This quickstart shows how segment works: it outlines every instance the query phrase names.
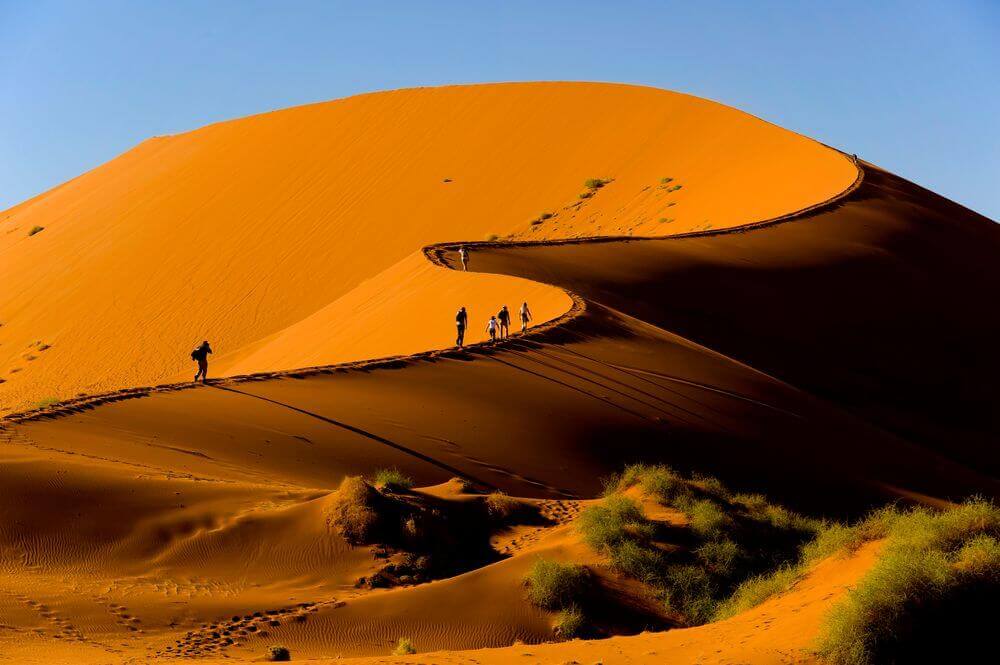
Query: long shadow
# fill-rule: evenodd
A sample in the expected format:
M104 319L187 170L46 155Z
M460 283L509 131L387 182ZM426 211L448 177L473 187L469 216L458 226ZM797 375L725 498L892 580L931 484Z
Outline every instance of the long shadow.
M497 489L493 485L436 459L375 434L359 428L298 407L259 395L216 384L205 384L213 388L261 400L313 418L384 445L425 462L452 474L491 489Z

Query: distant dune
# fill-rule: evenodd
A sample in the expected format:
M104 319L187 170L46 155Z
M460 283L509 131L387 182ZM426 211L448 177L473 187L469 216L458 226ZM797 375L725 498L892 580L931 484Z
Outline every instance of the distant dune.
M614 573L576 531L576 518L601 492L601 478L639 460L717 476L736 492L763 493L810 516L855 517L897 499L942 505L970 494L1000 497L998 394L992 387L1000 317L984 295L1000 288L1000 229L990 221L890 173L730 108L674 93L626 85L553 83L471 86L379 93L242 119L144 143L127 154L5 214L0 224L0 399L7 414L0 423L0 654L24 662L124 662L151 657L259 661L270 644L286 644L296 660L370 657L369 662L776 662L789 656L806 662L823 616L876 561L879 542L816 564L792 590L724 621L689 629ZM417 488L376 495L428 520L450 520L458 563L429 580L410 576L382 587L370 582L400 553L350 539L334 520L343 479L390 467L413 478ZM522 578L539 556L587 564L609 593L607 640L552 644L552 615L527 602ZM528 299L538 324L500 345L451 349L455 307L470 306L472 342L482 342L486 314ZM190 385L189 348L207 336L219 352L209 385ZM487 492L516 496L534 517L497 524L481 510ZM420 655L386 659L402 636L412 640ZM683 528L684 516L665 511L663 525ZM469 272L460 270L458 246L471 249ZM399 520L412 536L424 523Z

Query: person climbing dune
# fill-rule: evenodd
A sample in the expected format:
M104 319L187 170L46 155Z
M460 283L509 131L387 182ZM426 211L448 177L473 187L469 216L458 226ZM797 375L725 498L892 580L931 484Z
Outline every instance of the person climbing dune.
M464 337L468 322L468 317L466 309L463 305L459 309L456 315L456 319L457 335L456 344L459 348L464 346Z
M191 358L198 363L198 370L193 381L198 382L199 376L204 384L207 378L208 362L207 356L213 352L207 340L205 340L191 352Z
M530 310L526 301L524 301L520 308L519 314L522 327L520 332L524 333L525 332L532 317Z
M503 305L497 316L500 327L500 335L501 339L508 338L509 336L510 313L506 305Z
M487 325L486 330L490 336L490 340L491 344L495 344L497 340L497 333L499 326L496 316L491 316L491 317Z

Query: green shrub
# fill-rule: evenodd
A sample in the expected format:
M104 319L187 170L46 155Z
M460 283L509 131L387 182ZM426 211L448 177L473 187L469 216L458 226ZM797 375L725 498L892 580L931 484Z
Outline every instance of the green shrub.
M592 190L599 189L608 184L609 180L597 178L591 178L584 181L584 186Z
M389 490L406 490L412 488L414 484L413 479L405 475L395 468L385 468L377 470L370 480L371 484L379 488Z
M654 528L646 519L639 505L631 499L620 495L613 495L604 499L602 503L587 508L579 517L579 529L586 543L598 551L604 551L608 548L618 545L627 540L647 540L652 537Z
M572 605L558 612L553 627L554 632L562 639L570 639L574 637L578 637L582 632L585 622L585 616L578 606Z
M393 652L393 655L408 655L415 654L416 650L410 638L405 637L401 637L398 642Z
M366 542L374 530L379 518L377 511L373 507L376 491L360 477L347 476L343 479L333 499L328 516L328 523L337 528L348 543L358 545Z
M539 558L534 564L525 579L528 586L528 599L535 605L541 608L551 610L565 609L575 604L579 605L588 588L590 580L590 573L583 565L567 564Z
M523 507L523 503L519 500L512 497L501 491L495 491L485 497L484 501L487 511L491 517L501 520L506 519L518 510Z
M269 646L268 652L265 656L265 660L272 662L286 662L291 660L290 652L288 648L279 645Z
M925 508L915 508L906 513L889 515L884 512L862 523L869 535L887 527L888 533L885 549L873 567L829 614L820 639L819 652L830 661L839 664L861 664L912 660L904 652L920 652L919 644L938 645L949 642L947 631L935 632L929 637L916 628L922 621L937 626L945 619L959 625L979 618L992 611L992 603L1000 589L1000 509L990 502L975 498L951 510L935 512ZM970 596L976 599L973 603L963 600ZM927 622L928 615L936 620Z
M612 568L618 572L651 585L659 584L662 580L663 571L666 564L666 558L664 554L654 548L646 547L636 541L626 540L610 549L609 554Z
M582 199L588 199L592 197L594 192L590 191L586 191L579 194L579 198Z
M709 574L699 565L672 565L666 570L666 605L682 613L690 625L697 625L709 621L715 613L718 602L715 598L717 589Z
M715 501L704 499L692 502L687 512L689 517L689 527L702 538L716 538L722 535L731 526L732 522L730 518Z
M734 541L727 539L713 540L704 543L694 550L695 556L715 574L724 577L731 577L736 571L737 564L746 556L741 547Z
M34 235L44 230L45 227L40 226L36 225L31 228L28 233L29 237Z
M55 397L47 397L35 403L35 409L42 409L47 408L56 404L60 401Z

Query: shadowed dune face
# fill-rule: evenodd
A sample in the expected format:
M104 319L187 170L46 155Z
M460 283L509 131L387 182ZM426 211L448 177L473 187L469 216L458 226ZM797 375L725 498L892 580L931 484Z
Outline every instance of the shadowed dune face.
M852 166L818 144L732 109L711 102L661 90L606 84L547 83L450 87L370 94L216 124L188 133L151 139L93 171L3 213L0 231L0 412L25 409L40 400L190 378L188 350L207 337L217 351L212 374L265 371L407 353L451 345L455 309L464 303L472 313L469 341L483 339L485 322L504 302L514 308L529 298L538 322L565 312L570 302L559 290L484 274L470 280L433 269L418 254L423 245L449 240L482 240L488 233L541 238L604 234L658 235L697 228L721 228L797 210L841 191L855 177ZM614 179L589 199L578 199L587 178ZM537 227L528 223L546 211L555 215ZM45 230L28 237L34 225Z

